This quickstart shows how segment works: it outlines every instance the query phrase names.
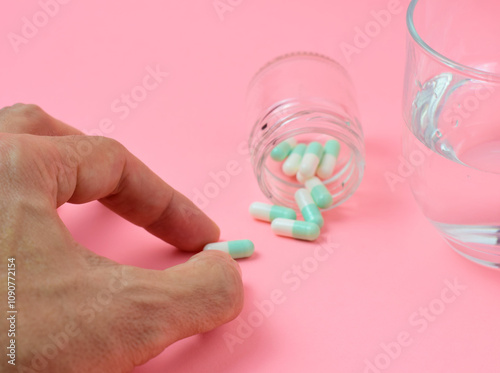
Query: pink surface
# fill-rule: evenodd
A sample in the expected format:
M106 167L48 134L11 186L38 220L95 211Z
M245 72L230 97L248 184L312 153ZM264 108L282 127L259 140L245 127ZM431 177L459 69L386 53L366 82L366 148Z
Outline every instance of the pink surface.
M202 206L222 229L222 239L253 239L257 252L251 259L241 261L246 292L245 308L238 319L214 331L179 342L134 372L407 372L499 372L500 363L499 273L468 262L450 249L420 213L405 181L390 186L385 179L388 172L397 173L401 162L400 141L402 124L401 102L405 52L405 2L382 0L342 1L320 0L300 1L228 0L158 1L71 1L64 5L16 51L8 37L9 33L22 34L23 17L30 19L42 8L37 1L11 2L0 14L0 54L2 58L0 101L2 107L19 101L39 104L51 114L83 130L96 131L108 119L107 135L120 141L172 185L191 198L211 181L211 174L224 170L231 161L242 169ZM253 221L246 211L251 201L264 200L241 146L251 130L242 122L245 88L253 73L264 63L282 53L303 50L318 52L336 59L346 66L355 83L366 140L367 172L359 190L346 204L326 214L326 225L321 242L307 243L275 237L267 224ZM189 257L110 213L96 202L85 206L63 206L60 212L76 239L96 252L126 264L159 270L184 261ZM144 92L137 88L152 68L166 73L145 83L150 89L134 109L124 110L121 95ZM341 51L353 45L357 30L372 26L372 36L352 54ZM374 14L386 8L394 12L381 27L374 26ZM213 4L224 4L232 10L219 15Z

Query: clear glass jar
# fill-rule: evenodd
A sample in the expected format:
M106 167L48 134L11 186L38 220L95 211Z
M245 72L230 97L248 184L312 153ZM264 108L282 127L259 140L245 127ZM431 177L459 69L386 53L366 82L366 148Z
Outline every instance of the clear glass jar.
M365 162L365 154L362 128L358 119L358 112L352 83L345 69L337 62L324 56L312 53L293 53L276 58L258 71L251 81L248 89L246 102L247 112L246 120L252 127L249 144L252 165L261 190L272 203L297 209L294 198L295 191L304 186L294 178L282 174L280 163L271 159L270 154L275 145L293 136L300 142L318 141L322 143L333 137L339 141L341 148L335 171L331 177L322 181L333 196L332 208L338 206L347 200L357 189L362 179Z

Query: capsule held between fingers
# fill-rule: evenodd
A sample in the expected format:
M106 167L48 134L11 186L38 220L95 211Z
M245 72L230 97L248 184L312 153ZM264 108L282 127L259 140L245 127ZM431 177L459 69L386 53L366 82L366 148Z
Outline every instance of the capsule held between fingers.
M211 243L205 245L203 251L216 250L228 253L234 259L246 258L251 256L254 252L254 245L252 241L244 239L246 240L237 240L221 242Z

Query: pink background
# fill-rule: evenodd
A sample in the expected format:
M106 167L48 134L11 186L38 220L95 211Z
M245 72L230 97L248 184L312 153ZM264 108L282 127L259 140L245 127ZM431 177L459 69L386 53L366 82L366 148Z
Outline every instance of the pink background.
M21 34L24 16L31 20L42 7L35 0L5 4L0 15L0 105L18 102L36 103L55 116L85 131L98 130L100 122L109 118L113 124L107 135L122 142L165 180L190 197L213 181L209 175L224 170L229 162L237 162L240 171L202 207L222 228L222 239L253 239L257 252L251 259L241 261L246 292L245 308L238 319L214 331L179 342L134 372L408 372L499 372L500 366L499 272L470 263L451 250L421 214L413 200L406 179L391 188L384 177L389 172L398 173L402 122L401 103L405 53L405 1L371 0L346 1L316 0L302 1L220 0L232 9L219 16L212 0L170 1L121 1L73 0L64 5L16 52L8 38L9 33ZM346 66L355 83L366 140L367 168L361 187L347 203L325 215L326 225L321 242L308 243L275 237L267 224L254 221L246 212L251 201L264 201L242 147L251 129L243 123L244 94L249 79L260 66L281 53L305 50L326 54ZM187 260L187 256L114 215L95 202L84 206L62 206L61 213L76 239L94 251L120 262L160 270ZM138 87L150 66L170 74L129 112L114 113L112 104ZM347 59L340 46L353 43L357 28L372 27L370 41ZM374 12L389 9L395 11L383 26L374 25ZM318 263L314 253L324 255L318 244L330 247L333 252ZM458 282L463 288L453 297L445 282ZM282 303L269 307L270 299L279 292ZM303 278L290 273L298 267L303 269ZM238 344L227 344L228 335L237 338ZM264 316L259 310L264 303L268 308ZM430 308L428 319L423 314Z

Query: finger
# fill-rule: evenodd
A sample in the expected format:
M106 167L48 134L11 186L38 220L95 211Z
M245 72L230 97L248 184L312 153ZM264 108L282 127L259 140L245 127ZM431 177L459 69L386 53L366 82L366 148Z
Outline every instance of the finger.
M243 306L243 287L238 264L226 254L214 251L199 253L187 262L163 271L155 271L133 268L122 295L127 301L124 307L120 306L128 321L129 330L123 334L131 337L125 342L138 356L134 362L138 366L153 357L174 342L192 335L209 331L236 318Z
M36 135L49 136L82 135L82 132L49 115L38 106L30 104L23 104L19 103L11 106L0 109L0 132L7 133L14 133L19 134L23 133Z
M58 167L54 178L57 182L56 194L52 196L54 205L59 206L65 202L84 203L94 200L100 200L103 204L129 221L144 228L153 234L179 248L188 251L200 250L206 243L218 241L220 231L216 224L210 219L187 198L167 184L117 141L107 138L83 136L46 137L46 139L56 146L61 157L61 167Z
M219 228L187 198L170 187L141 162L116 142L98 137L81 137L59 138L59 147L64 158L60 163L64 166L59 168L59 174L55 176L58 181L57 192L54 203L59 206L65 202L82 203L98 199L105 205L128 220L146 229L153 234L183 250L192 251L198 250L207 243L217 241L219 237ZM0 132L53 136L80 135L80 131L52 117L36 105L17 104L0 110Z

